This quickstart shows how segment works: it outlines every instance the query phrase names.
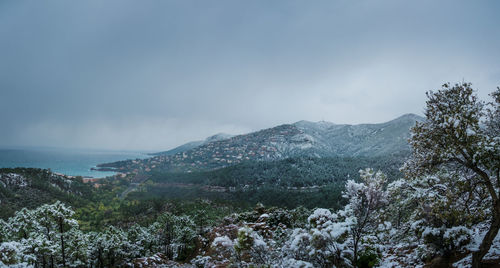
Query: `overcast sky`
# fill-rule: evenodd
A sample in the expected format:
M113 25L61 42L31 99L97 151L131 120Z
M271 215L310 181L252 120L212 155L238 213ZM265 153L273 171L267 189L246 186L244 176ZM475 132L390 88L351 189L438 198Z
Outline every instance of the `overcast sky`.
M188 141L201 139L219 132L238 134L301 120L319 121L323 120L338 123L373 123L387 121L406 113L422 114L426 91L439 88L444 82L471 81L483 99L500 84L500 1L389 1L361 0L329 1L188 1L184 0L132 1L36 1L6 0L0 3L0 146L45 146L131 150L164 150Z

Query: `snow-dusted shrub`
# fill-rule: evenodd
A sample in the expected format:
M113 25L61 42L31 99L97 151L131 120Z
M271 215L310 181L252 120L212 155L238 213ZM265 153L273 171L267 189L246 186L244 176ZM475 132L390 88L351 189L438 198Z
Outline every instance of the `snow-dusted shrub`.
M278 247L281 248L290 237L291 231L292 230L285 227L287 226L283 226L279 225L281 226L276 227L274 231L273 230L272 235L274 246L274 247Z
M233 247L234 246L234 242L227 236L223 236L221 237L217 237L213 240L212 245L212 247L221 248Z
M247 227L243 227L238 230L236 243L235 243L234 247L236 251L236 252L240 253L245 250L250 250L252 247L254 243L254 239L252 235L253 231L251 228Z
M304 207L300 206L290 211L291 219L291 228L305 228L308 223L307 219L311 214L312 211Z
M450 228L445 228L444 226L437 228L427 226L421 229L419 228L416 229L424 243L430 247L428 250L432 250L434 253L445 254L462 249L469 244L471 240L472 232L470 229L463 226L458 226Z
M474 188L470 186L477 182L473 174L459 170L452 172L443 169L430 175L415 177L408 177L391 183L388 187L390 202L386 212L388 220L392 220L394 228L389 247L392 252L396 252L395 245L399 245L399 248L409 248L413 249L407 253L413 257L405 260L407 262L419 260L421 263L432 259L438 256L446 256L471 250L472 237L479 237L471 232L475 227L485 221L491 213L488 207L491 201L486 192L478 188Z
M195 267L202 268L207 267L211 260L211 257L209 256L197 256L191 260L191 265L192 263Z
M392 183L389 187L393 201L391 210L399 206L405 209L405 215L398 218L400 234L414 235L416 244L420 244L417 248L418 256L423 259L428 259L440 255L447 255L462 250L470 243L472 235L471 227L485 220L489 210L484 204L490 202L484 192L467 190L471 181L467 174L461 173L448 173L443 171L433 175L409 178ZM398 237L407 241L412 241L411 237Z
M311 257L310 253L312 249L311 243L312 237L308 230L302 229L296 228L298 229L294 229L290 237L290 240L284 245L283 249L286 254L294 259L306 261L310 261Z
M383 221L382 214L388 202L388 194L385 189L386 177L382 172L375 172L371 169L360 170L361 182L347 181L343 197L348 199L348 203L343 210L333 213L327 209L316 209L308 218L309 227L293 230L291 241L285 245L284 250L292 259L309 262L316 266L350 266L358 260L358 251L371 258L368 262L375 263L380 253L377 243L392 230L392 225Z
M255 231L248 227L241 227L238 231L236 242L234 244L234 248L237 254L242 258L244 254L248 254L250 258L250 261L257 263L264 264L268 262L268 251L267 253L268 246L262 237Z
M229 238L229 237L225 235L226 236L219 236L214 239L211 245L211 246L216 254L217 259L222 260L228 260L233 257L235 256L234 241Z
M315 267L314 265L308 262L294 259L292 258L288 258L284 259L281 265L281 267L286 267L303 268L311 268Z
M349 228L349 224L344 221L339 221L339 217L326 209L316 209L308 219L310 224L308 229L304 229L298 228L293 230L290 241L285 244L283 249L286 255L295 260L299 260L317 266L346 265L350 263L349 259L353 252L349 250L347 241Z
M334 222L338 218L336 214L332 214L328 209L319 208L314 211L313 214L308 217L308 221L310 225L314 228L318 228L323 229L321 228L326 228Z
M14 242L5 242L0 244L0 266L9 265L20 264L25 262L28 256L25 256L23 252L24 251L24 247L21 243L13 241Z
M359 253L358 258L356 262L356 266L359 267L374 267L380 263L380 257L378 253L375 249L367 247L366 247L361 251Z
M258 221L261 221L265 219L266 223L267 223L271 226L284 226L291 227L293 223L292 218L292 216L289 211L281 209L277 209L268 214L267 213L260 216ZM262 216L267 216L268 217L264 217Z
M472 230L466 227L462 226L457 226L450 228L446 229L443 235L444 243L449 249L461 249L470 243L473 234Z

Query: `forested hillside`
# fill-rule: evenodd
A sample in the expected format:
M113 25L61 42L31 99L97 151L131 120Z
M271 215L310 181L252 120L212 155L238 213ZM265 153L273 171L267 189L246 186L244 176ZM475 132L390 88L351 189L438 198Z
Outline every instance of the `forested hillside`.
M248 208L259 202L269 206L278 206L290 208L301 206L312 208L317 207L340 208L344 202L341 197L345 182L350 178L357 180L359 170L369 166L385 172L392 181L402 176L399 169L403 162L404 156L387 156L378 158L364 157L350 157L318 158L310 157L292 158L276 161L249 161L228 167L210 171L201 171L188 173L150 172L148 180L135 191L128 194L128 199L146 200L152 198L191 200L202 197L211 200L227 201Z
M70 178L66 176L55 174L47 170L27 168L18 168L12 169L2 168L0 171L0 201L1 207L0 214L0 218L4 218L13 214L22 208L34 208L42 204L55 202L59 200L72 205L80 204L85 204L92 191L92 187L82 182L82 177Z

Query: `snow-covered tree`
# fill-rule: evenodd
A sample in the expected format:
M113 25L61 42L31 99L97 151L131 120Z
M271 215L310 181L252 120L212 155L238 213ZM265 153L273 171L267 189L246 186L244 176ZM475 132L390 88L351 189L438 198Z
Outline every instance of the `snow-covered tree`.
M348 203L343 210L333 213L326 209L317 209L308 217L309 227L294 229L291 237L291 241L285 244L284 251L290 259L304 261L315 266L327 267L350 266L357 265L360 252L368 253L377 242L377 233L381 225L385 226L381 215L387 205L386 176L381 172L376 172L371 169L360 170L361 179L359 183L352 180L347 181L343 197L348 199Z
M163 252L171 259L185 259L195 249L197 238L197 226L191 218L187 216L177 216L169 213L165 213L159 217L156 223L151 226L151 230L156 236L160 247L159 251Z
M89 246L88 250L93 264L100 267L104 266L108 266L112 267L122 265L127 260L135 256L130 254L133 252L132 247L128 241L126 232L114 226L111 226L106 228L103 232L97 233L89 233Z
M127 238L130 243L132 256L138 258L136 257L150 256L156 253L153 249L156 242L156 237L151 233L150 228L140 226L136 224L132 226L127 230Z
M386 177L381 171L375 172L371 169L360 170L361 183L357 183L352 180L348 180L345 191L343 196L349 200L349 202L346 206L343 213L345 213L348 219L352 219L353 223L350 229L352 240L353 260L357 263L358 257L358 253L363 239L366 234L375 230L380 222L378 216L379 211L387 204L387 194L384 188L387 181Z
M55 252L50 254L50 261L52 265L59 262L64 266L66 266L66 232L73 228L78 228L78 224L77 221L71 218L75 212L58 200L53 204L49 204L43 205L34 211L34 217L38 224L38 231L44 234L44 238L47 240L46 244L52 248L55 248Z
M470 181L469 185L474 189L483 188L489 195L491 213L490 226L477 250L473 254L473 267L479 267L483 258L489 250L500 228L500 185L499 181L500 165L500 134L498 126L498 112L500 105L500 89L493 93L494 100L487 109L486 104L478 99L473 90L470 83L460 83L453 86L446 84L436 92L427 92L428 99L425 112L426 120L413 128L410 143L413 149L412 155L403 168L407 177L419 177L433 174L444 169L451 171L461 171Z
M76 228L71 228L66 234L67 239L66 242L66 252L67 265L70 267L81 267L85 265L89 262L88 255L88 250L89 240L88 235Z
M5 239L8 243L17 242L19 246L17 252L23 255L23 260L30 264L35 264L38 260L40 264L44 262L46 257L42 254L52 250L44 250L47 246L43 240L43 238L38 240L41 236L38 232L40 227L36 220L34 211L23 208L15 213L13 217L9 218L7 224L4 226L5 230Z
M471 180L459 173L450 173L443 171L432 175L398 180L390 184L388 188L391 204L388 209L389 215L400 208L406 209L404 217L399 217L400 222L395 240L415 245L418 249L415 255L422 260L428 260L436 256L448 256L459 250L463 250L470 244L474 227L486 219L491 210L485 201L489 194L479 188L472 191L469 184Z
M7 235L7 237L13 240L22 239L22 238L27 239L31 232L35 231L39 226L35 218L34 212L25 208L20 209L22 210L17 211L13 217L9 218L8 223L9 232Z

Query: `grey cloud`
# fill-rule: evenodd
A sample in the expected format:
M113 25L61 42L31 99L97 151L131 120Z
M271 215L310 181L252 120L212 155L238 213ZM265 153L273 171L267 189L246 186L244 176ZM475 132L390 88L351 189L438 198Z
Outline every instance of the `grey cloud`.
M483 98L500 83L500 19L496 13L500 6L496 1L418 1L413 2L387 1L142 1L54 1L45 2L7 1L0 3L0 121L1 126L0 145L39 145L125 149L164 149L189 140L200 139L217 132L240 133L304 119L313 121L324 120L342 123L381 122L408 112L421 113L425 100L424 91L437 88L446 81L472 80Z

